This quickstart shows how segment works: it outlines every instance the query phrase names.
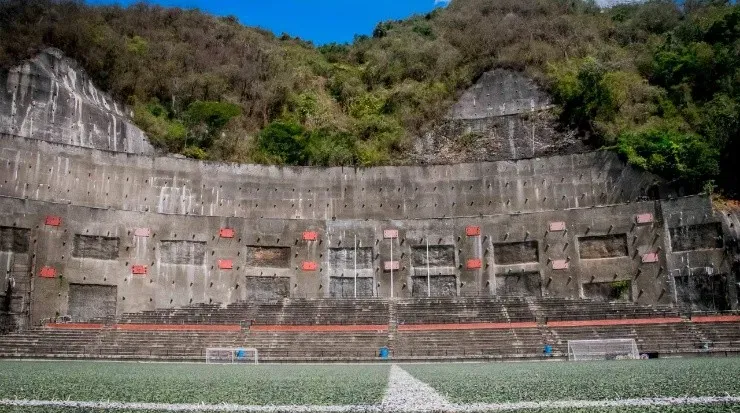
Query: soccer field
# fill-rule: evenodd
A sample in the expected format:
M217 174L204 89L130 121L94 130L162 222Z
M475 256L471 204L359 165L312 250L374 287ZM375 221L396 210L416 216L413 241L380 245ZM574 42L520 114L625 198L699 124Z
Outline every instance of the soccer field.
M691 412L740 412L740 358L699 358L637 361L498 363L441 363L384 365L379 364L293 365L228 365L51 361L0 361L0 412L67 412L111 409L136 412L185 411L244 411L263 412L286 411L360 412L409 411L482 411L557 412L572 411L626 412L651 411Z

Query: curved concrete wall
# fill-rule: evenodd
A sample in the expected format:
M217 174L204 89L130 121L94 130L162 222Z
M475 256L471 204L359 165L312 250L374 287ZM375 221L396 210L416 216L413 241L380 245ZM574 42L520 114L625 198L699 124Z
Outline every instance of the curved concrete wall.
M433 295L508 295L513 293L576 298L589 297L589 285L609 285L616 281L628 281L627 299L643 304L676 302L675 276L703 275L708 267L718 274L729 274L729 263L722 248L672 252L669 227L716 222L706 199L690 198L658 202L635 202L623 205L536 213L421 220L292 220L168 215L88 207L3 197L0 201L0 227L29 229L30 247L27 252L0 252L0 265L7 268L26 264L28 274L7 273L17 285L30 284L23 298L34 324L44 318L67 313L71 285L87 284L116 287L117 314L200 303L228 303L260 296L248 280L258 278L267 280L284 279L288 287L285 297L332 297L337 279L352 283L356 272L350 260L335 259L337 250L351 256L355 246L368 251L368 264L357 268L357 276L365 281L366 297L426 297L426 278L429 271ZM77 238L82 236L116 241L114 256L80 253ZM249 252L257 248L278 248L286 250L286 264L257 264ZM612 236L623 239L623 253L598 255L601 247L584 252L585 243ZM183 261L172 260L172 244L201 245L202 249ZM427 241L432 249L449 248L449 257L434 254L427 269L425 255ZM636 216L648 213L656 217L653 223L636 225ZM222 238L221 228L233 229L233 238ZM316 240L305 240L302 234L307 231L316 232ZM442 290L451 286L440 284L445 277L453 281L451 292ZM397 230L398 238L386 238L385 230ZM655 254L655 262L642 262L646 254ZM146 266L145 274L135 274L134 266ZM479 227L479 235L469 234L469 227ZM50 224L46 217L58 217L60 222ZM388 262L397 262L392 277ZM54 271L49 278L41 276L50 268ZM230 261L230 268L220 268L224 260ZM562 221L562 229L550 226ZM317 268L303 266L313 261ZM479 267L470 263L480 259ZM520 283L523 288L510 289Z
M322 169L220 164L101 151L28 139L2 139L0 147L0 268L6 268L2 285L13 284L12 310L30 323L59 314L87 314L88 308L70 308L86 302L114 303L116 314L199 303L229 303L241 300L287 297L346 297L357 281L359 295L378 297L418 297L448 295L523 295L607 298L617 290L621 298L643 303L675 303L683 290L676 284L708 279L726 283L728 307L737 308L737 293L722 234L728 233L707 198L643 201L657 178L626 166L613 154L605 152L527 160L447 166Z
M222 164L163 157L151 157L100 151L27 139L0 139L0 195L131 211L147 211L170 214L292 219L420 219L545 211L617 204L643 199L658 181L655 176L627 167L614 153L602 152L524 160L438 166L357 168L323 168Z

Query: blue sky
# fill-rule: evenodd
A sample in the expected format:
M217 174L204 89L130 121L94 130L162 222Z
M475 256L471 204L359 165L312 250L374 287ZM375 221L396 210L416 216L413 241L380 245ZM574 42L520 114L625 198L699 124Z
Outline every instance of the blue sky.
M242 24L266 28L279 35L284 32L318 44L334 42L350 42L356 34L370 34L377 23L390 19L401 19L417 13L425 13L437 7L444 5L445 1L435 0L377 0L371 1L351 0L185 0L156 0L148 2L168 6L175 6L187 8L197 8L216 15L236 15ZM86 0L90 4L115 4L126 5L138 2L135 0Z

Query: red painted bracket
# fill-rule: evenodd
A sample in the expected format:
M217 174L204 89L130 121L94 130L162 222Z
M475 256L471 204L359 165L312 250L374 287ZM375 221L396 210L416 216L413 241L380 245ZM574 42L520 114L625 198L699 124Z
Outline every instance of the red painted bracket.
M562 222L550 222L549 225L549 230L553 232L565 231L566 227L566 223L561 221Z
M145 265L133 265L131 268L132 274L137 275L146 275L148 272L148 267Z
M218 260L218 265L219 269L223 269L224 270L228 269L229 270L233 269L233 261L224 259L225 260Z
M565 270L569 269L569 262L566 260L553 260L552 262L552 266L553 270Z
M646 224L651 223L655 220L652 213L645 213L643 214L638 214L636 217L636 223L639 224Z
M41 268L39 275L43 278L55 278L57 274L57 272L55 268L47 266Z
M387 229L383 231L383 235L384 239L394 239L398 238L398 230L394 229Z
M481 269L482 267L482 260L480 259L469 259L466 264L466 268L469 269Z
M481 227L479 226L467 226L466 229L466 236L472 237L473 236L480 236L481 234Z
M136 228L134 232L134 235L138 237L150 237L151 235L151 229L149 228Z
M219 237L222 238L233 238L235 237L235 233L234 229L230 228L221 228L219 232Z
M316 241L318 238L318 233L314 231L304 231L302 235L303 240L308 241Z
M385 261L384 264L384 271L389 271L393 270L396 271L400 269L400 265L399 261Z
M308 261L303 261L301 267L303 271L316 271L318 267L317 263L316 262Z
M649 253L641 255L641 259L642 263L656 263L660 260L659 259L658 253Z
M55 216L49 215L51 216L46 216L45 221L45 225L50 226L55 226L57 227L61 225L62 219L60 216Z

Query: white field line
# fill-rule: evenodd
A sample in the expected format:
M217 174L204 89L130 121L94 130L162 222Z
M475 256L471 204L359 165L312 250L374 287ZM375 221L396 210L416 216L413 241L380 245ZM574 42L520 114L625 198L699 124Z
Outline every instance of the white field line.
M54 401L32 400L6 400L0 400L0 406L27 407L55 407L89 409L127 410L167 411L174 412L245 412L266 413L289 412L313 412L330 413L377 412L381 411L378 405L338 405L334 406L328 405L286 405L282 406L272 405L248 405L226 404L178 404L156 403L110 402L70 401L58 400Z
M400 411L397 407L380 405L248 405L226 404L176 404L152 403L109 402L45 400L0 399L0 406L23 407L47 407L89 409L167 411L172 412L243 412L266 413L291 412L349 413L383 413ZM513 411L533 409L564 409L610 407L636 407L694 405L729 404L740 403L740 396L721 396L715 397L642 398L609 400L569 400L501 403L453 404L441 406L433 406L426 404L422 407L404 412L456 412L463 413L497 411Z
M425 383L418 380L401 368L394 364L390 369L388 386L383 400L381 406L384 411L416 412L421 411L450 411L453 407L452 403L438 393L432 387Z

